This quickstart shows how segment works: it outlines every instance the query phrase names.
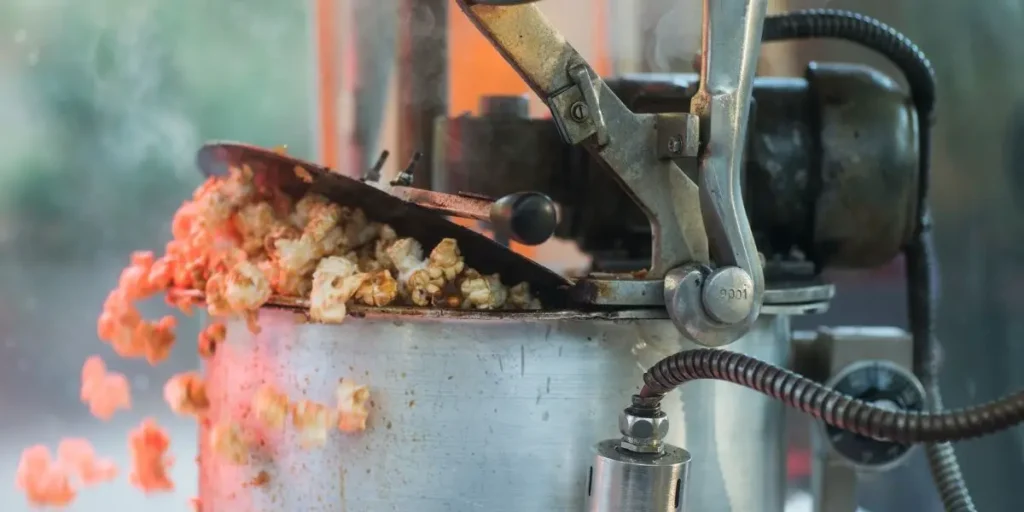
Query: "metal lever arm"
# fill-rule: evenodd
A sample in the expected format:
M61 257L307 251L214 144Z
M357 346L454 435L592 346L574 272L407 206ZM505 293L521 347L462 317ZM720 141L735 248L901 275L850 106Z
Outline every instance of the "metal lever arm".
M702 210L714 260L717 264L738 266L752 274L760 274L760 262L744 205L741 174L753 81L759 56L761 33L766 10L766 0L727 1L717 0L704 0L704 12L700 88L691 103L691 112L699 116L702 124L707 124L707 142L699 163Z
M649 278L661 279L672 269L689 262L708 263L707 238L699 210L699 189L672 160L659 158L656 146L656 116L632 113L552 25L535 4L519 5L487 5L467 0L457 0L458 5L480 31L515 69L536 94L548 103L554 119L568 142L583 145L597 159L603 162L650 220L652 229L652 261L648 273Z
M704 146L699 162L700 204L713 260L720 267L710 272L695 268L675 270L667 279L666 294L668 310L681 329L698 333L712 346L728 343L743 333L756 320L763 302L764 278L762 266L744 206L741 174L753 81L759 56L762 28L766 11L766 0L704 0L700 88L691 102L691 113L700 117Z

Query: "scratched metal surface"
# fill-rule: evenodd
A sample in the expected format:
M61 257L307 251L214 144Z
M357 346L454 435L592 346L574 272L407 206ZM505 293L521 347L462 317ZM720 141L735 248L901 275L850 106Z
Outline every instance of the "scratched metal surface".
M409 317L351 318L341 325L306 323L292 312L267 308L260 312L262 332L254 337L239 320L228 324L228 338L207 366L212 421L237 420L260 441L249 463L236 467L202 449L200 495L211 512L242 510L322 512L334 511L515 512L533 511L578 512L584 507L587 471L596 441L614 436L623 398L637 391L644 370L664 356L694 344L684 341L668 320L621 321L433 319ZM727 512L781 509L785 498L784 447L763 440L783 437L783 405L753 391L723 382L699 381L667 397L663 407L673 425L667 442L686 447L693 455L688 502L693 510ZM331 401L339 377L368 384L374 397L368 429L358 436L332 435L325 449L302 450L292 429L268 432L246 415L253 393L264 383L271 383L294 398ZM787 320L763 315L752 332L729 348L778 364L788 360ZM245 485L263 471L269 478L264 486Z

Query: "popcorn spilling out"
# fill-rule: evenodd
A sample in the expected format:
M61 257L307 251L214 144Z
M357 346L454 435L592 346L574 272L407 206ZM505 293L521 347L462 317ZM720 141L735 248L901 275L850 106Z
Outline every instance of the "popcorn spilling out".
M293 405L292 416L292 422L299 435L299 442L302 447L309 448L320 447L326 444L329 431L334 429L337 421L338 413L325 405L308 400L301 400Z
M130 264L122 273L117 286L108 296L98 321L97 334L101 340L109 343L117 354L126 358L145 358L152 366L166 359L175 340L173 331L177 320L172 316L165 316L155 322L143 319L136 307L136 303L168 288L171 282L171 269L167 259L156 260L152 252L137 252L132 255Z
M264 425L271 429L278 430L283 428L290 410L290 403L288 397L269 384L265 384L259 388L253 397L253 401L252 406L258 420Z
M90 486L111 481L118 475L118 469L112 460L97 458L93 446L87 440L78 438L68 438L61 441L58 447L58 461L68 467L81 482L83 486Z
M22 453L16 476L16 484L26 495L31 505L39 507L62 507L71 503L77 495L76 483L80 486L90 486L111 481L117 476L118 470L114 463L110 460L97 457L91 444L86 439L70 438L62 441L58 447L56 461L51 457L51 453L46 446L38 445L27 448Z
M321 195L290 196L247 166L232 167L225 177L209 177L171 219L171 238L160 257L149 251L135 251L103 305L97 324L97 336L120 356L157 365L168 358L176 342L176 316L142 317L141 302L163 294L167 303L187 315L200 305L215 319L199 335L195 349L202 359L215 358L226 342L227 330L222 318L244 318L250 333L260 333L257 311L276 298L291 304L308 304L311 319L327 323L343 323L352 306L371 307L394 306L484 310L536 310L542 307L525 282L508 288L498 274L484 275L467 264L455 239L443 239L427 252L420 241L401 236L391 226L368 219L362 210L333 203ZM303 447L323 446L334 429L351 434L366 430L370 403L370 389L343 378L336 389L336 405L304 400L293 401L269 385L256 391L251 405L259 424L274 430L293 429ZM65 438L54 461L45 446L33 446L22 454L16 482L33 506L63 507L73 502L80 487L110 481L119 473L111 461L97 458L87 440ZM209 424L211 405L203 377L194 371L173 376L164 386L164 398L174 413L202 420L209 428L209 444L213 451L233 464L248 462L255 432L244 432L242 423L226 420ZM150 418L129 433L131 484L146 493L171 491L175 487L168 474L173 462L168 435ZM81 399L94 416L104 421L133 405L127 377L108 371L100 356L91 356L82 367ZM308 172L298 167L295 172L306 182L313 181Z
M218 346L223 343L226 338L226 326L222 323L215 322L208 325L200 334L198 338L198 354L204 359L208 359L214 355Z
M92 415L103 420L109 420L117 410L126 410L131 408L131 397L128 382L124 375L107 371L105 364L99 356L91 356L84 364L82 369L81 400L88 406Z
M209 408L210 404L207 396L205 383L200 375L194 372L187 372L173 376L164 386L164 396L172 411L180 415L198 417L205 413Z
M251 446L244 436L240 426L234 422L218 422L211 427L209 435L209 444L214 453L231 464L240 465L248 462Z
M147 493L174 490L174 485L167 473L174 461L172 457L167 454L170 444L169 438L165 431L161 428L151 419L145 419L139 427L129 434L129 443L131 462L131 472L129 476L131 484Z
M330 433L336 429L349 435L366 430L369 413L370 393L368 387L359 385L349 379L341 379L336 389L337 403L333 406L306 399L291 401L287 395L270 384L263 384L251 397L251 411L259 424L273 431L279 431L291 427L301 446L308 449L322 447L327 443ZM238 421L222 420L212 424L208 434L210 447L221 459L232 465L244 464L248 462L259 435L259 431L247 431Z
M348 433L360 432L366 429L366 425L369 414L369 407L370 393L368 387L358 385L350 379L343 379L339 382L336 394L337 399L338 425L339 430Z
M16 476L16 483L19 489L24 492L30 504L39 507L43 506L60 507L68 505L75 499L77 492L71 485L71 475L67 468L53 460L49 451L45 446L37 445L28 448L23 451Z

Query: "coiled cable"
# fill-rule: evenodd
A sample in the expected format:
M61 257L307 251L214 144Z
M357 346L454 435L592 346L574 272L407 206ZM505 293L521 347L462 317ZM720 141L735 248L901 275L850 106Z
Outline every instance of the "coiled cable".
M875 406L837 391L790 371L739 353L716 349L696 349L680 352L661 360L644 374L644 385L635 404L650 407L675 388L692 380L711 379L739 384L774 398L829 425L864 436L904 444L952 442L975 438L1010 428L1024 422L1024 390L998 400L969 408L940 412L893 411Z
M942 411L942 401L938 381L940 349L934 330L935 307L938 301L938 272L931 231L931 217L929 205L931 130L936 99L934 70L923 52L905 36L882 22L857 13L827 9L814 9L781 14L766 17L762 38L765 42L814 38L834 38L856 43L878 52L891 60L906 77L919 120L919 152L920 164L917 211L918 221L912 241L904 252L908 285L908 308L913 339L914 371L926 389L931 410ZM975 508L968 491L952 446L944 443L926 445L926 455L940 496L947 511L956 512L975 512Z

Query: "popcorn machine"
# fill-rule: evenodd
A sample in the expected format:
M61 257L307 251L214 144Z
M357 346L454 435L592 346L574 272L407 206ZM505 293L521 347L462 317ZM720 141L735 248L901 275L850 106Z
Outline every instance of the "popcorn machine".
M1019 396L964 411L942 412L935 377L927 175L934 85L929 62L910 41L890 27L854 13L825 10L766 15L767 1L703 2L699 72L610 76L612 69L571 46L544 14L544 2L420 0L396 5L396 128L395 157L413 159L400 173L381 173L370 133L388 121L358 118L351 157L331 149L331 124L325 121L324 166L229 142L210 144L200 154L200 167L211 176L242 166L273 179L292 196L314 193L363 210L367 217L435 251L407 269L390 253L398 284L419 305L411 274L420 269L457 288L449 298L439 285L422 292L429 307L342 303L342 323L325 322L317 304L317 277L308 301L269 301L254 318L230 320L226 340L206 365L211 415L234 417L247 426L253 402L268 382L287 395L331 402L342 378L358 378L373 390L368 427L358 436L330 437L323 449L309 450L300 432L246 427L259 433L259 451L235 461L218 456L210 425L202 432L200 495L205 510L399 510L782 511L786 483L783 409L788 404L818 419L815 500L821 511L854 510L851 491L861 474L897 466L917 443L926 444L943 498L951 510L972 510L948 442L995 432L1022 420ZM824 311L836 290L820 276L826 267L871 268L902 254L907 260L912 329L824 328L815 333L792 332L790 318ZM450 74L450 64L464 47L452 43L454 18L476 31L551 113L547 118L532 117L529 99L507 92L482 99L475 115L452 116L449 93L469 72ZM840 38L860 43L891 58L908 79L910 92L870 67L815 62L801 78L754 77L762 43L805 38ZM584 276L563 276L498 242L504 239L532 248L550 239L572 240L592 261ZM437 249L456 239L467 268L449 271ZM452 217L487 224L497 242L448 220ZM344 177L329 169L359 164L359 175ZM518 300L516 283L526 283L534 296ZM270 475L261 485L248 485L260 474Z

